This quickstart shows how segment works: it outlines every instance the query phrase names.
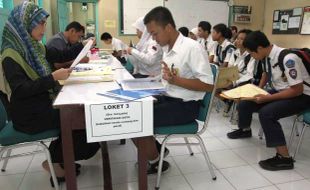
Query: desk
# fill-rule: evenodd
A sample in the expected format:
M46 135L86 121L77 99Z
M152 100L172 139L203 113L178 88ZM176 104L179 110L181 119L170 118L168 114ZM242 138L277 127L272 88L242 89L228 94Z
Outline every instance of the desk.
M103 96L93 95L100 91L104 91L113 90L119 88L116 82L102 82L100 83L93 83L77 84L65 86L62 89L55 100L53 106L60 109L62 143L64 162L64 166L66 170L65 174L67 190L77 190L76 173L75 171L73 146L72 135L72 130L85 129L85 124L84 103L90 101L100 103L107 103ZM147 163L145 150L144 150L140 141L143 137L137 138L138 150L139 174L139 190L147 190L147 172L146 165ZM110 63L114 72L114 79L129 79L133 78L121 64L114 57L110 59ZM104 168L104 185L105 189L112 189L110 170L109 166L108 168ZM103 152L103 161L105 165L109 163L107 152ZM107 147L105 141L101 144L103 148Z

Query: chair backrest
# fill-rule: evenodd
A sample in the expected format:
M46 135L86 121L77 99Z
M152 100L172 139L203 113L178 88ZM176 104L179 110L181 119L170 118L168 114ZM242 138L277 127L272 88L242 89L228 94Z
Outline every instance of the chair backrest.
M7 114L4 106L1 100L0 101L0 130L1 132L2 128L4 128L7 122Z
M215 86L211 92L206 92L205 96L204 96L202 104L200 108L198 120L203 122L207 121L208 116L212 106L211 104L213 101L214 94L216 90ZM211 67L213 75L214 85L216 84L218 76L218 68L215 64L211 64Z

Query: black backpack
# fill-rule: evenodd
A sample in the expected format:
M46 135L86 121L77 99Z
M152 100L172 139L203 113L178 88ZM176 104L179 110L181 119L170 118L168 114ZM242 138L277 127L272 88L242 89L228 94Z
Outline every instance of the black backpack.
M245 71L247 67L247 66L251 59L251 55L249 53L244 59L244 64L245 64L241 71L239 72L241 73ZM237 57L238 56L234 54L234 59L236 62Z
M290 54L291 53L296 54L302 61L309 75L310 75L310 49L308 48L304 48L300 49L296 48L293 48L289 49L285 49L280 52L278 59L278 63L275 64L274 67L279 66L281 71L282 71L282 77L285 77L284 70L285 72L285 69L283 61L286 55ZM310 87L310 84L304 81L304 84Z
M226 57L227 51L232 48L232 49L236 50L236 47L232 44L228 45L222 52L222 59L220 59L220 48L219 50L220 45L218 43L216 50L216 55L218 58L219 63L223 63Z

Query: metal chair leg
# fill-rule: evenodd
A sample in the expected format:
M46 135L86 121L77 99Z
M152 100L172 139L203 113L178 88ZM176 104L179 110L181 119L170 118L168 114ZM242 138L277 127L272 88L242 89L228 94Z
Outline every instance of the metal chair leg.
M210 173L212 177L213 180L216 180L216 176L213 169L212 165L210 161L210 159L207 152L206 148L202 139L199 135L195 135L196 139L198 140L204 156L210 171Z
M184 139L187 145L186 145L191 156L195 155L194 154L190 145L189 146L189 142L187 138L185 136Z
M6 171L7 163L8 165L9 156L11 155L12 149L8 149L6 154L6 158L4 158L4 161L1 171L4 172Z
M160 153L160 158L158 168L157 177L155 189L158 190L160 188L160 184L162 169L164 157L164 152L168 138L165 138L162 143L162 145Z
M297 125L296 125L298 120L298 116L296 116L295 121L294 119L293 126L292 127L290 136L288 146L289 151L292 147L294 138L294 134L293 134L295 129L296 132ZM298 132L298 129L297 130Z
M306 124L304 124L302 128L302 129L298 142L297 146L293 155L293 159L295 159L296 156L299 151L303 138L305 131L305 130L308 125Z
M263 135L264 135L262 127L261 126L258 133L259 139L263 140L261 139L263 139Z

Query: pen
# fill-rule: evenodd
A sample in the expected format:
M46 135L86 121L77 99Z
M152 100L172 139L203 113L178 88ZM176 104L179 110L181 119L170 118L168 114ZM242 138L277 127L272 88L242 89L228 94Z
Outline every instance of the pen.
M171 72L173 72L174 67L174 63L172 63L171 68Z

